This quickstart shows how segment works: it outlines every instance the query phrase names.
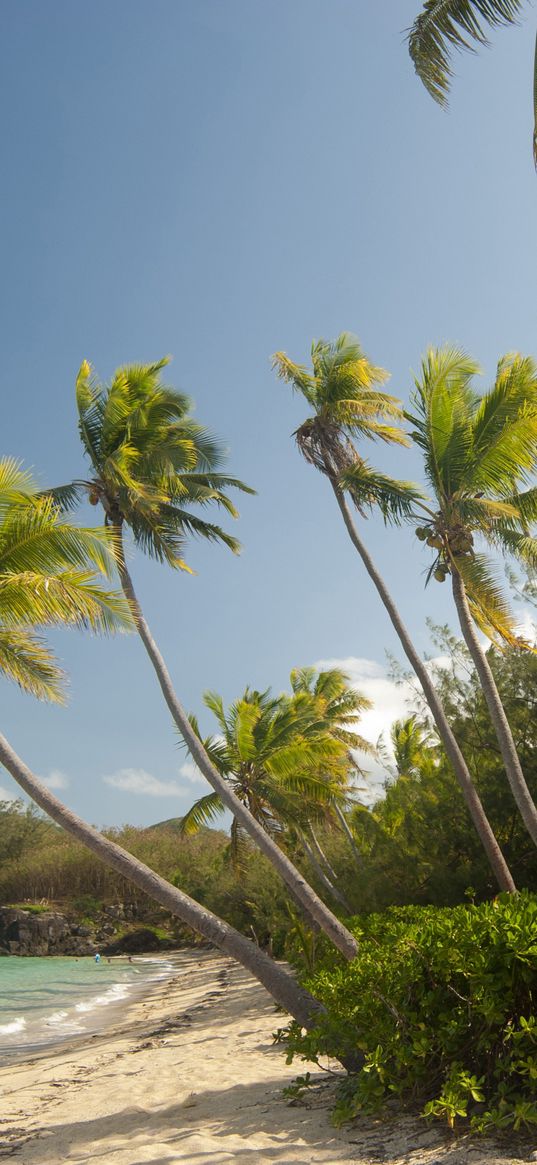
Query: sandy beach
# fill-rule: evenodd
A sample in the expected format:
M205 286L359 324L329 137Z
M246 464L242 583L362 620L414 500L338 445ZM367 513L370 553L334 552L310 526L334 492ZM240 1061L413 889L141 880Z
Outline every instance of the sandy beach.
M280 1049L272 1045L272 1033L283 1022L263 989L232 961L210 951L186 951L177 957L177 973L127 1012L123 1024L78 1046L0 1069L0 1156L25 1165L96 1162L106 1165L167 1165L172 1162L209 1165L269 1165L365 1165L386 1161L394 1165L481 1165L512 1165L515 1161L530 1160L535 1143L503 1145L458 1139L416 1118L391 1116L386 1120L365 1120L338 1131L330 1124L331 1077L318 1071L315 1094L292 1104L282 1095L282 1089L305 1069L301 1062L287 1067Z

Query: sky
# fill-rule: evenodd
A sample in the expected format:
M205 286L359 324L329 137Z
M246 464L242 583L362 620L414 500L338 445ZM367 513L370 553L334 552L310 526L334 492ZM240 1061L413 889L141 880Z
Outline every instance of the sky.
M132 554L130 565L148 621L160 643L183 704L213 730L202 692L214 688L229 702L248 685L284 690L292 667L344 659L356 683L377 702L363 733L375 738L405 706L387 675L386 651L399 655L397 641L342 526L329 487L298 455L292 436L305 410L270 370L270 356L277 348L306 363L312 339L354 330L371 359L391 371L391 391L406 401L425 346L450 341L469 349L490 381L500 354L515 349L536 355L536 180L531 156L534 13L518 28L497 31L490 50L457 58L449 113L436 106L413 73L404 38L420 0L92 0L4 0L0 10L2 425L2 453L21 458L45 486L85 475L74 407L74 379L84 357L106 381L120 364L173 356L167 380L196 399L196 416L225 440L229 470L256 488L258 496L238 498L241 518L232 525L243 554L194 543L187 548L192 578ZM71 807L96 824L145 824L179 815L206 789L180 746L139 640L133 635L102 641L64 630L51 638L70 677L68 707L42 706L3 682L1 728L24 759ZM366 538L421 652L432 650L425 618L455 624L447 587L424 585L425 551L408 531L393 533L371 519ZM394 476L421 479L417 454L368 448L368 456ZM3 795L15 796L14 782L0 772Z

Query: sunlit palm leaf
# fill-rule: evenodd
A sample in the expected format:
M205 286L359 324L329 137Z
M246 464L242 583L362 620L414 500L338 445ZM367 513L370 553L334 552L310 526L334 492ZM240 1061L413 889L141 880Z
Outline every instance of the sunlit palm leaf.
M63 688L65 675L55 661L53 655L41 639L27 631L11 627L7 628L0 624L0 672L8 679L14 682L26 692L40 699L58 703L66 702Z
M224 813L225 807L218 793L213 792L203 796L196 801L179 821L179 833L184 836L195 834L204 827L208 827L220 816Z
M424 498L422 492L411 483L394 479L373 469L366 461L360 460L340 476L341 487L348 491L356 505L361 509L379 509L385 521L397 524L413 515L415 503Z

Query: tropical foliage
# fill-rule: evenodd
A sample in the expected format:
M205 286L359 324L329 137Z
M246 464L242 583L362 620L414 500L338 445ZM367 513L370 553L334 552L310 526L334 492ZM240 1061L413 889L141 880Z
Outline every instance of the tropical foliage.
M359 749L370 754L372 747L355 730L358 716L370 706L370 702L349 685L348 677L338 669L315 673L314 669L296 669L291 674L292 694L271 695L270 689L262 692L249 689L226 711L220 696L212 692L205 693L204 702L216 717L219 733L204 740L204 746L214 765L255 817L270 834L280 835L290 826L300 827L327 817L335 804L344 805L351 795L355 763L349 759L349 749ZM194 832L224 812L225 805L217 793L210 793L197 800L182 820L181 830L185 835ZM231 831L231 850L235 862L239 858L240 842L244 840L238 822L233 820ZM191 719L197 733L200 729L195 718Z
M537 517L537 489L531 484L537 457L537 367L531 358L512 355L500 359L493 388L481 395L475 390L474 379L480 367L460 349L446 347L427 351L407 416L413 427L412 437L422 452L426 479L437 509L422 506L423 517L416 526L416 535L436 552L428 576L441 582L454 570L462 577L474 619L489 638L513 644L522 642L516 630L517 620L499 582L495 562L480 552L479 544L516 559L523 566L532 569L537 565L537 542L528 529Z
M33 628L67 625L105 633L132 626L129 608L122 596L103 586L101 579L112 575L115 563L115 545L111 533L99 528L84 529L62 519L52 498L40 496L30 475L11 459L5 457L0 463L0 670L23 689L41 698L62 702L64 676L51 650Z
M417 535L435 549L436 555L430 574L440 581L451 575L453 595L463 634L480 677L511 787L528 831L537 846L537 810L524 777L513 736L486 657L477 638L473 619L488 637L515 645L526 645L516 633L515 620L488 559L474 547L475 536L495 551L514 556L520 564L532 569L537 562L537 540L530 535L529 524L537 515L537 492L531 483L537 452L537 370L533 360L514 355L501 359L493 388L480 398L472 384L478 366L464 353L455 349L429 350L413 398L414 413L408 415L414 426L413 438L422 450L427 479L434 496L435 512L421 503L428 522L416 529ZM519 493L520 486L530 486Z
M119 577L138 631L152 665L171 716L194 760L215 792L273 864L301 904L351 959L357 951L351 934L303 878L214 765L180 703L165 662L142 611L126 561L123 540L124 525L131 529L136 544L154 557L174 567L186 567L181 553L185 537L191 533L226 543L236 551L239 545L218 527L191 513L189 506L194 503L202 507L214 502L235 516L236 512L225 491L230 486L251 492L242 482L216 472L222 454L216 442L189 415L191 400L161 384L161 373L166 360L153 365L128 366L118 371L109 387L96 382L87 363L80 370L76 388L80 435L95 474L90 481L78 481L53 490L55 500L66 507L75 504L83 493L89 491L90 502L103 504L106 524L112 528L117 541Z
M304 396L313 412L297 431L297 443L306 460L327 476L350 539L377 591L405 653L423 689L433 717L464 794L468 809L501 889L512 893L516 887L487 818L430 676L406 629L394 600L358 532L344 494L347 490L356 510L363 517L375 508L380 510L386 522L398 523L411 517L422 496L416 486L378 474L363 459L353 443L357 437L380 438L390 443L409 444L398 424L385 425L385 417L401 423L403 414L397 401L377 389L387 376L366 358L356 337L344 333L332 343L316 342L312 349L312 373L292 362L281 352L272 359L279 375Z
M165 359L153 364L124 366L118 370L109 386L100 384L87 360L82 365L76 381L76 398L82 444L93 473L88 480L81 479L53 491L58 502L67 508L73 506L86 494L92 504L103 506L107 524L120 528L125 524L130 528L135 542L145 553L175 568L188 569L183 558L185 536L196 535L225 544L237 553L240 544L219 526L205 520L196 512L214 504L236 518L237 512L226 491L231 487L248 493L254 492L237 479L218 472L224 456L222 447L206 428L192 418L192 399L162 383L161 374L169 361Z
M417 907L393 908L380 915L360 916L354 924L361 957L349 965L336 967L331 958L305 981L327 1008L316 1029L304 1034L296 1023L284 1034L290 1058L297 1054L316 1064L319 1056L336 1046L342 1059L361 1052L363 1066L341 1085L335 1120L346 1122L362 1112L376 1112L392 1097L421 1104L424 1115L440 1118L451 1127L464 1123L481 1132L497 1129L529 1129L537 1124L535 1089L537 1026L535 1006L537 898L531 894L504 897L491 903L443 909Z

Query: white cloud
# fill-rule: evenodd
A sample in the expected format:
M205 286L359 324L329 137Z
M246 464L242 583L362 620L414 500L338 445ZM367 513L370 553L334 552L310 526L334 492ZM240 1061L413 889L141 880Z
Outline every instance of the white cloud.
M415 692L409 682L397 684L388 677L386 667L376 661L357 657L349 657L342 659L318 660L313 666L320 671L338 667L349 676L352 685L372 701L373 707L360 716L356 731L375 746L382 734L387 751L391 754L390 739L390 729L395 720L408 716L410 707L415 702ZM366 803L378 798L380 787L389 775L381 761L357 753L358 762L365 772L369 793L361 789L359 799Z
M317 670L326 670L332 668L339 668L349 675L352 685L373 702L372 710L362 713L359 722L359 733L375 745L382 732L387 743L392 722L409 714L408 701L412 699L414 693L410 684L405 682L400 685L389 679L386 673L386 667L373 660L353 657L342 659L333 659L317 661L314 665Z
M198 767L193 761L187 760L180 768L179 772L187 781L193 784L206 784L206 781Z
M142 769L124 768L110 775L102 776L103 782L114 788L137 795L160 797L171 797L180 795L184 791L181 785L175 781L162 781Z
M63 790L69 787L70 783L69 777L65 774L58 770L52 770L48 776L40 778L41 782L48 788L52 790Z
M535 621L535 608L524 606L521 611L517 612L520 616L517 622L516 627L517 634L525 638L532 645L536 645L537 629Z
M18 799L18 795L5 789L4 787L0 786L0 802L11 803Z

